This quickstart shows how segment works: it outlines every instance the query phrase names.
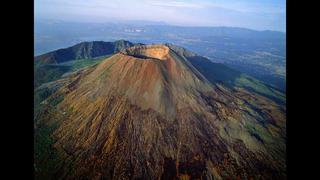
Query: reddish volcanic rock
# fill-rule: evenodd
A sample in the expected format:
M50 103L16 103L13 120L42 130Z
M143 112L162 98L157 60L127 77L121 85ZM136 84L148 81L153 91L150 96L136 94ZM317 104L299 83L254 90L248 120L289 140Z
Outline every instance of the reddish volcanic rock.
M55 141L53 148L59 153L59 163L56 167L54 177L66 179L227 179L285 179L285 112L275 103L261 96L243 90L233 91L221 85L211 83L183 57L165 45L148 45L146 46L134 46L116 54L97 65L89 68L71 78L69 82L49 97L48 101L62 97L62 101L48 109L57 113L43 114L38 118L46 123L53 122L58 124L52 135Z

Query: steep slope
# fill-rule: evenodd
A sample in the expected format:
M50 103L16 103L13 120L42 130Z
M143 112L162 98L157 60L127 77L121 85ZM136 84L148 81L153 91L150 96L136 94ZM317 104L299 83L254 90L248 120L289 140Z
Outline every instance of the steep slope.
M202 56L196 54L185 49L181 47L170 44L166 44L181 56L184 57L200 72L212 83L222 83L230 88L244 88L251 92L257 93L264 96L269 98L281 104L286 104L286 98L284 93L276 88L269 85L263 83L256 79L238 71L234 69L228 67L222 64L212 62L208 59Z
M183 56L168 46L164 45L148 45L146 46L135 46L122 51L94 66L83 69L51 84L56 90L41 101L41 109L35 120L36 138L35 149L39 150L35 156L36 178L54 179L56 178L67 179L229 179L282 179L286 177L285 172L285 113L279 105L259 95L250 93L242 89L238 90L231 90L219 84L211 83Z

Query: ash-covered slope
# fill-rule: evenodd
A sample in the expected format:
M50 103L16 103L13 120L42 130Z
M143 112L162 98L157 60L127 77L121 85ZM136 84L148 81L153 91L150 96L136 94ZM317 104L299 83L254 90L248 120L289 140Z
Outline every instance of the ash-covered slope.
M35 160L36 174L37 178L84 179L237 179L282 179L286 177L285 172L285 113L279 105L259 95L250 93L244 90L232 91L222 85L211 83L185 58L167 45L147 45L145 46L135 46L118 53L95 66L84 69L61 80L53 83L60 88L42 103L42 110L36 118L36 132L46 130L51 143L50 156L43 155L48 149L38 153Z

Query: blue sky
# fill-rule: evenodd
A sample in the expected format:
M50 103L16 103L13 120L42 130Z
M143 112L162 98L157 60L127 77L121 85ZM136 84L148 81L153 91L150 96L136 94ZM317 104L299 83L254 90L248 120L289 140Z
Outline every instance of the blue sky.
M285 32L286 26L286 0L35 0L35 18L64 20L68 21L101 22L123 20L159 21L174 25L185 26L223 26L242 27L259 30L275 30Z

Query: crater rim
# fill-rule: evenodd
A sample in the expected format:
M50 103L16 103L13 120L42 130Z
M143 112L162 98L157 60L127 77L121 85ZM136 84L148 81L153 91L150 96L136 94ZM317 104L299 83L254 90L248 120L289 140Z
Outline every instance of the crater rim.
M125 55L130 56L141 59L152 59L164 61L167 60L167 57L169 53L170 49L168 46L160 44L157 44L153 45L139 45L131 47L128 48L121 51L120 52L120 53Z

